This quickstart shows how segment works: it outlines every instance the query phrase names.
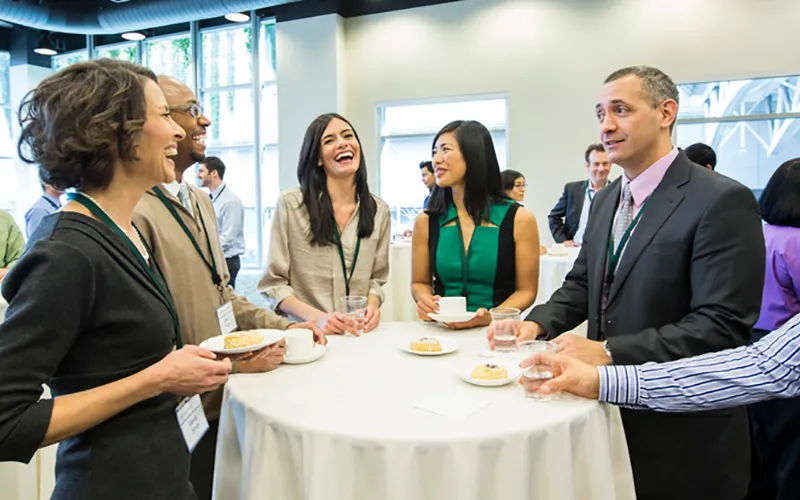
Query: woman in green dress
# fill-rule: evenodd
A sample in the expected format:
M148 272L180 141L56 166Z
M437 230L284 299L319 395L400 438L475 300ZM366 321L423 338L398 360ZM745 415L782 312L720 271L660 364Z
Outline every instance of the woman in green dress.
M437 312L439 297L466 296L468 310L478 312L471 321L447 324L450 328L458 329L485 326L492 320L488 310L494 307L511 307L523 310L532 305L537 295L539 264L539 240L536 220L531 212L505 197L502 186L500 170L491 136L486 127L475 121L455 121L445 126L434 138L432 150L436 186L431 195L426 211L420 214L415 221L412 246L412 294L417 303L419 318L431 321L429 314Z

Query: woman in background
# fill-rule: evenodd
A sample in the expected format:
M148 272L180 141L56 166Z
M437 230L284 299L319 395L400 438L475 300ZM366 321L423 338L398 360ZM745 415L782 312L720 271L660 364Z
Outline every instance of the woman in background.
M524 176L518 171L508 169L501 172L501 180L506 197L520 204L523 204L527 184Z
M341 299L346 296L367 296L367 305L364 331L371 331L379 325L380 307L384 297L382 286L386 281L389 269L390 212L387 204L369 191L365 161L362 154L360 141L352 125L342 116L332 113L319 116L307 128L297 169L300 187L283 192L278 202L273 221L268 268L257 286L273 308L301 321L313 321L327 334L357 333L356 322L339 312Z
M418 316L424 320L430 320L429 314L437 312L439 297L462 296L467 297L467 309L478 313L471 321L447 324L450 328L458 329L489 325L491 318L488 309L500 306L526 310L534 301L537 293L539 265L539 242L537 225L532 213L506 198L492 138L485 126L475 121L454 121L438 132L432 144L433 162L437 185L432 194L426 211L416 218L412 242L412 294L418 306Z

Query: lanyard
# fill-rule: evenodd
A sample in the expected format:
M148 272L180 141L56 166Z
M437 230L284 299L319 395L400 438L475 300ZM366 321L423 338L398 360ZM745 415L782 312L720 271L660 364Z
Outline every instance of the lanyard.
M196 205L198 215L205 233L207 242L208 249L211 260L207 260L196 240L170 201L163 192L159 186L155 186L153 190L161 201L170 212L173 217L178 223L193 245L197 253L206 265L210 271L213 284L220 287L222 281L214 261L214 256L209 236L199 205Z
M587 195L591 204L593 201L593 199L596 195L596 191L593 193L590 187L588 190L587 188Z
M462 287L461 296L468 297L469 266L469 261L471 254L471 246L472 238L471 238L466 252L464 251L462 230L459 217L456 217L456 224L459 236L459 245L461 261ZM478 226L477 225L475 229L476 231Z
M55 203L50 199L45 196L42 196L42 198L56 210L57 210L61 207L59 205Z
M337 226L335 226L335 236L341 262L341 264L346 286L346 296L350 296L350 282L354 273L356 266L358 255L359 255L361 239L358 236L350 272L349 277L348 277L343 247L341 241L341 237Z
M134 244L129 237L109 215L95 202L87 196L81 193L68 193L68 199L79 203L89 210L92 214L109 227L114 232L122 238L142 266L145 270L148 276L168 305L168 308L172 317L175 333L175 345L179 349L183 346L179 320L172 297L168 290L164 288L156 277L156 274L151 266L147 263L139 250ZM152 252L146 242L141 236L138 230L134 227L141 241L152 258Z
M622 252L632 232L645 210L649 201L650 197L648 197L639 212L626 229L622 236L615 252L613 248L613 237L615 224L613 218L609 236L608 249L608 263L607 278L609 282L612 282L622 254Z
M222 186L222 187L215 197L212 198L212 203L216 201L224 191L227 186L225 185Z

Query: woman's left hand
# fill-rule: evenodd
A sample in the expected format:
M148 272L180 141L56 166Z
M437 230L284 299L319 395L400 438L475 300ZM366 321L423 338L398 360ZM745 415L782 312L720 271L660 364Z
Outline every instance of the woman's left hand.
M365 317L365 323L364 332L369 332L375 329L379 324L381 315L379 307L374 304L368 304L366 308Z
M487 326L491 323L491 315L489 311L483 307L477 310L474 318L468 321L462 322L456 322L444 323L448 328L456 330Z

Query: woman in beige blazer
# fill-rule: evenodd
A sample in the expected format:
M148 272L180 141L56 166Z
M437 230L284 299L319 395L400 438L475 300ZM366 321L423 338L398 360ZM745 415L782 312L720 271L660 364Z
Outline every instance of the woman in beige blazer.
M352 125L342 116L332 113L319 116L307 128L297 169L300 187L283 192L278 202L273 220L268 267L257 288L274 309L300 321L313 321L328 334L358 333L355 322L341 313L340 302L347 295L368 297L364 331L370 331L379 325L380 307L384 297L382 289L389 272L388 260L390 231L390 213L387 203L369 192L366 167L361 151L361 143Z

